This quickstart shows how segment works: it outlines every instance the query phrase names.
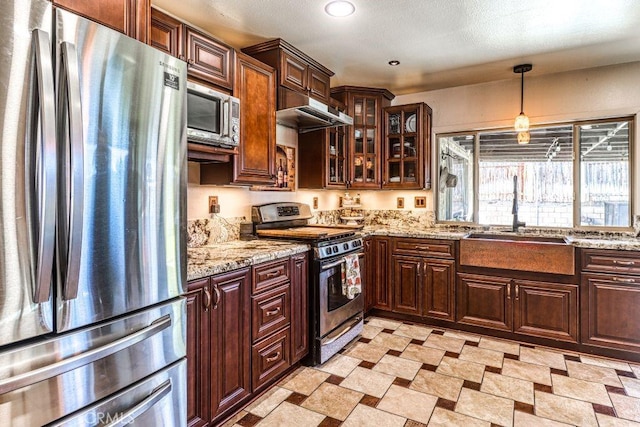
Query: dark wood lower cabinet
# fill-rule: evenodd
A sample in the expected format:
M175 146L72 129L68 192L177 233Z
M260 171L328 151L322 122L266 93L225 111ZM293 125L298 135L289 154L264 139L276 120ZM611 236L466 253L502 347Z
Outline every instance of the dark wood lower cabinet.
M639 319L640 301L640 278L628 275L584 274L581 279L584 292L582 296L582 342L588 344L637 352L640 352L640 323Z
M296 363L305 357L309 351L309 323L308 300L308 257L306 253L291 256L291 261L291 354L291 364Z
M374 308L386 310L391 310L392 292L392 288L390 284L390 276L389 267L391 256L391 246L389 238L381 237L376 237L372 240L373 248L372 250L373 254L372 258L376 260L371 267L373 274L373 281L372 285L375 294L374 303Z
M393 290L392 311L400 313L418 315L422 315L422 290L424 286L422 271L422 259L416 257L394 256L392 258L393 286Z
M504 277L458 273L458 319L460 323L507 331L531 336L578 343L578 285L513 279Z
M210 300L210 285L209 278L205 278L188 283L187 302L187 345L186 349L187 357L187 413L188 425L192 427L208 425L210 419L210 397L209 393L210 375L210 357L209 352L210 348L209 329L209 312L205 308L205 301Z
M425 259L423 270L425 284L423 313L425 317L437 318L451 321L455 320L455 261L446 259Z
M512 331L512 306L510 293L511 279L507 278L458 273L457 290L457 321L461 323L495 329Z
M212 419L241 401L251 393L250 362L250 308L250 280L249 269L244 269L210 278L213 292L210 310L211 314L211 385Z
M578 285L551 283L533 281L513 280L514 291L513 295L515 303L514 308L514 332L529 335L573 342L578 342Z
M361 270L364 271L364 276L362 276L362 284L364 300L364 312L366 313L375 306L375 297L376 295L374 283L374 267L377 262L374 256L373 245L373 238L366 238L363 243L364 251L364 256L363 261L361 264Z

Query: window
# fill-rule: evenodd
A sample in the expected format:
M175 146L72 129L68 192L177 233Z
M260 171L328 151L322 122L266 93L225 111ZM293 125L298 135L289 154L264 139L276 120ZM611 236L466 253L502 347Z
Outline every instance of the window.
M515 193L518 198L518 219L528 226L547 227L630 227L630 129L633 124L632 119L584 122L532 128L530 144L518 145L514 130L501 130L438 135L438 174L437 215L439 221L459 221L490 225L511 225L513 220L512 210Z

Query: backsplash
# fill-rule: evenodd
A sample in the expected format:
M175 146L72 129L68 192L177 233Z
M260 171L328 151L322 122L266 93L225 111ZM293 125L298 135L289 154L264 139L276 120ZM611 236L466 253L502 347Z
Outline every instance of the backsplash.
M193 248L236 240L240 239L240 225L249 221L244 217L224 218L218 215L212 215L212 217L191 220L187 220L187 246ZM363 210L365 226L380 225L405 228L410 227L430 228L434 226L435 220L435 215L433 211L383 210ZM317 211L313 213L313 218L308 221L312 224L343 224L340 218L341 210L335 210Z
M240 236L240 224L247 221L245 217L225 218L215 215L210 218L196 219L187 221L187 247L198 247L235 240L238 240Z

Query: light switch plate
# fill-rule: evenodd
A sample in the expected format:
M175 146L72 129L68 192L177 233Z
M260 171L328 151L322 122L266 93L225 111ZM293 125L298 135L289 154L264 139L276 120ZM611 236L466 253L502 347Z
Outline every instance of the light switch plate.
M218 202L218 196L209 196L209 213L219 213L220 211L220 206Z
M318 209L318 197L313 197L313 209Z
M399 209L403 209L404 207L404 197L398 197L397 200L397 208Z

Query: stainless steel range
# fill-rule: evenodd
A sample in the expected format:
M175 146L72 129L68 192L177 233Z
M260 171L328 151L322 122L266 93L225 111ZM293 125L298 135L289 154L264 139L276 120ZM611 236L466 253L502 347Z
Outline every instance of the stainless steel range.
M352 298L345 295L343 286L345 266L350 255L357 254L360 259L364 256L362 239L356 235L356 229L351 227L319 225L309 225L308 220L312 217L309 205L289 202L287 203L274 203L252 207L252 218L255 234L260 237L281 238L306 241L312 246L312 260L309 279L310 345L310 353L306 363L313 365L322 364L362 332L363 324L363 297L361 293Z

